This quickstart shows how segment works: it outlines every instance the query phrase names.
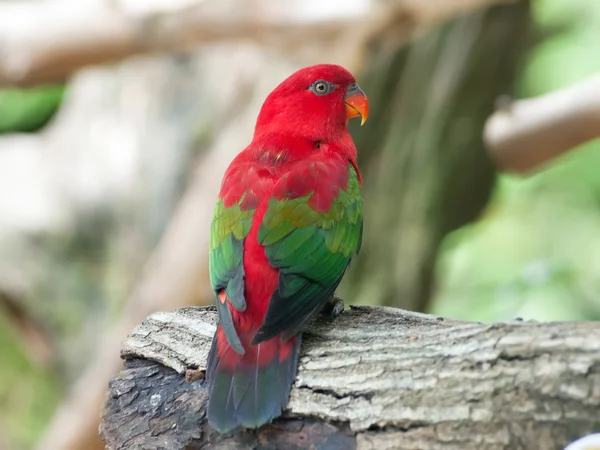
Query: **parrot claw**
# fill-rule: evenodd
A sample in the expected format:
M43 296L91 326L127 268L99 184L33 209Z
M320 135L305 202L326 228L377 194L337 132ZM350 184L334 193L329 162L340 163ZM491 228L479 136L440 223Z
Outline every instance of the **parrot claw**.
M340 314L344 311L345 307L344 301L338 297L332 295L328 300L326 304L321 313L323 315L329 319L332 320L336 319Z

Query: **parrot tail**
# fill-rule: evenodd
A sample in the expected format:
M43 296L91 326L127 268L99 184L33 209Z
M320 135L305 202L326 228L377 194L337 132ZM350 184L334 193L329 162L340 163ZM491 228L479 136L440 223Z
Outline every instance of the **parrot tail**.
M271 421L280 415L288 401L292 385L296 374L298 357L301 340L300 334L282 343L279 335L253 346L251 343L255 330L239 336L246 354L240 355L230 345L219 323L207 361L207 379L209 395L207 414L209 424L223 434L239 426L247 428L257 428Z

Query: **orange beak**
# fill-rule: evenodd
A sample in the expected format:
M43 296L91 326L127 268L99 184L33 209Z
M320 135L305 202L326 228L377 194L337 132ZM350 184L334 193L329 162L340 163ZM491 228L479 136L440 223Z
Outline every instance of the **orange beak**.
M368 117L369 109L368 99L365 94L356 83L352 83L347 89L344 100L346 105L346 116L348 120L355 117L361 116L361 126L365 123Z

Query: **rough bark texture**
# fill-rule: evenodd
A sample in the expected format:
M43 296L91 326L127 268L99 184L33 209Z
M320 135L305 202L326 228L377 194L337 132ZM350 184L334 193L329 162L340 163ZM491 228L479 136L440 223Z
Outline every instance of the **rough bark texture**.
M100 430L108 449L256 449L439 449L560 449L578 437L600 429L600 323L551 323L519 322L488 324L460 322L391 308L356 307L346 311L332 323L321 318L306 331L297 378L285 416L258 430L242 431L222 436L212 431L205 421L206 392L201 370L204 365L217 315L213 309L196 307L155 314L138 326L125 342L122 354L126 361L121 373L111 382Z
M403 48L389 44L395 30L391 28L373 41L367 73L360 77L360 84L368 94L372 112L367 126L353 130L359 154L359 164L364 174L365 226L361 256L354 261L339 293L357 303L389 305L425 312L435 286L433 281L436 256L443 238L450 232L477 218L487 203L495 181L494 167L486 153L481 134L486 120L494 110L497 97L511 93L521 59L529 47L531 23L528 0L491 8L463 16L435 29Z

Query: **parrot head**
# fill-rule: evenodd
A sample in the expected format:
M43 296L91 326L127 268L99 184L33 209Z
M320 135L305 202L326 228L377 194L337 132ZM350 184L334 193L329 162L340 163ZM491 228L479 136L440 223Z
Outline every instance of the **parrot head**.
M343 67L331 64L320 64L301 69L291 75L277 86L267 97L262 107L256 125L255 134L269 133L272 129L292 135L318 138L335 136L347 131L347 120L356 117L361 117L361 126L367 120L369 108L367 97L357 84L355 78Z

